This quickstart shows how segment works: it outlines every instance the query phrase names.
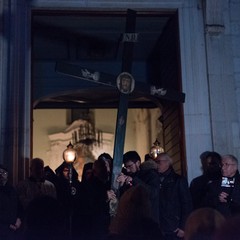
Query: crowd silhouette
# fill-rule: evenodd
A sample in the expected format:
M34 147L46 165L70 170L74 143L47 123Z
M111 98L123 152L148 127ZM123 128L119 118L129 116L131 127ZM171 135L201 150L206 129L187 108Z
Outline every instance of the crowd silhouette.
M64 161L57 169L53 170L48 166L44 166L44 161L39 158L32 159L30 163L30 176L20 182L15 186L10 185L8 181L8 170L0 164L0 240L7 240L64 240L151 240L217 240L240 239L240 179L238 169L238 159L232 155L221 155L215 152L205 151L199 156L202 164L202 175L195 178L188 184L187 179L174 171L171 157L166 153L160 153L154 158L148 154L143 163L137 151L128 151L123 156L123 168L117 179L119 186L118 192L111 190L111 180L113 165L113 159L109 153L102 153L95 161L86 163L83 169L81 182L76 171L73 166L71 180L69 182L69 175L70 165ZM114 217L111 213L111 202L116 202L116 211Z

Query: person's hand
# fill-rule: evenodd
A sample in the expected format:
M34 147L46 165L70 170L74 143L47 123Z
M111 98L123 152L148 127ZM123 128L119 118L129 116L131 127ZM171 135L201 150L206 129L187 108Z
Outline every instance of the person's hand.
M22 223L20 218L17 218L15 225L17 229L20 228L21 224Z
M116 200L116 195L113 190L108 190L107 193L107 201L114 200Z
M119 184L120 186L124 186L123 185L125 182L128 176L127 176L122 173L120 173L116 180Z
M132 182L133 180L131 176L127 176L125 180L125 182L126 184L131 186L132 184Z
M184 231L182 229L178 228L174 231L176 233L177 237L182 238L184 237Z
M9 228L14 231L18 230L17 229L15 225L14 224L10 224Z
M21 219L19 218L18 217L15 223L16 224L10 224L9 228L14 231L15 231L20 228L21 224Z
M221 192L219 195L219 201L223 203L226 203L228 200L227 199L229 195L229 194L225 192Z

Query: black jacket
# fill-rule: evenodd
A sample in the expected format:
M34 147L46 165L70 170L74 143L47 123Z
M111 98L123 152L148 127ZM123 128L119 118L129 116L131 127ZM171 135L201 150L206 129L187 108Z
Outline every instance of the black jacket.
M142 163L140 167L140 171L137 172L133 175L131 175L133 179L132 184L134 186L140 184L145 187L148 193L149 193L149 197L151 204L151 212L153 220L157 223L159 223L159 205L158 207L159 201L158 203L159 195L159 180L158 173L156 169L156 163L151 160ZM120 195L121 195L130 187L132 186L125 184L120 189Z
M221 178L221 176L216 176L215 178L211 178L205 174L202 175L197 177L193 179L190 185L190 190L192 198L194 210L205 206L204 200L206 196L207 190L209 186L212 182L217 180Z
M90 240L97 239L99 240L104 238L107 234L110 221L109 207L109 203L107 200L107 190L109 190L108 183L101 181L97 176L93 176L91 180L85 181L82 185L81 191L82 195L80 196L79 201L78 207L76 211L75 216L76 222L75 220L76 225L73 230L76 232L72 233L75 235L76 239L81 239Z
M199 209L197 208L205 207L204 203L204 199L205 199L208 187L208 185L215 181L219 179L221 179L221 169L219 166L215 165L210 165L203 173L202 175L197 177L192 180L190 186L190 190L192 198L193 204L194 209Z
M69 211L73 211L78 203L78 199L80 198L81 194L81 185L79 180L78 179L78 174L74 167L72 167L72 183L70 184L68 179L64 178L63 171L65 167L69 168L69 165L65 162L64 162L55 170L56 174L55 185L57 194L57 198L60 203L65 211L66 211L66 214L69 214Z
M177 228L184 229L185 222L188 216L192 210L192 202L187 180L185 177L181 176L174 172L173 168L169 168L165 173L159 175L160 180L159 195L159 205L160 225L164 233L164 234L171 235Z
M205 200L205 206L214 208L224 215L225 217L234 216L232 215L240 214L240 177L239 173L235 173L237 174L233 177L235 179L234 184L232 187L223 187L222 184L222 179L217 180L212 182L209 186L207 190L207 194ZM228 200L227 203L221 203L219 200L219 195L221 192L225 192L229 194Z

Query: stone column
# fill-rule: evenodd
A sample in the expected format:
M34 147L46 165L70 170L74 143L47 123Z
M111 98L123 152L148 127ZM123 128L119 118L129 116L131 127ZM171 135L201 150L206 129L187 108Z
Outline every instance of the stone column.
M30 121L31 117L30 78L30 69L31 65L30 50L30 14L27 2L27 0L4 0L0 2L1 19L0 25L0 88L1 92L0 97L1 104L0 113L1 114L0 121L1 134L0 141L0 162L7 166L10 172L10 179L14 184L20 179L24 178L25 173L28 169L28 160L30 156Z
M179 10L180 45L181 57L182 84L183 90L186 94L186 99L183 106L184 110L184 119L185 135L187 164L187 170L189 182L195 177L201 174L201 165L199 155L204 151L213 149L212 148L211 122L209 104L206 57L204 31L203 14L202 4L201 6L198 1L188 0Z
M208 74L209 94L213 141L213 149L221 154L233 154L237 156L239 153L240 142L239 144L239 127L237 101L235 89L233 56L231 31L230 24L230 16L229 18L230 10L229 1L221 0L207 0L205 8L205 16L206 44L207 60Z

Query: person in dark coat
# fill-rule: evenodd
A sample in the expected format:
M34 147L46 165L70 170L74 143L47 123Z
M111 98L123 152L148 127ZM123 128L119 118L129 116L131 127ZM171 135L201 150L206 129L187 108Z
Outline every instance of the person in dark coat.
M238 159L234 156L229 154L222 156L222 160L221 164L222 166L222 178L215 181L209 184L205 201L206 206L211 207L217 210L221 213L227 218L235 215L240 214L240 175L238 169Z
M193 205L194 209L199 209L197 208L205 207L204 201L207 190L209 184L216 180L221 178L221 156L217 152L213 152L207 151L201 154L200 157L202 165L203 174L193 179L190 184L190 190L193 202Z
M125 174L123 173L120 174L117 179L120 185L119 192L120 190L120 198L123 193L128 189L132 187L132 186L141 185L145 188L149 194L149 196L151 203L151 209L152 217L156 223L159 223L158 199L159 197L159 180L156 163L152 160L144 161L146 162L141 163L141 159L139 155L136 151L129 151L124 154L123 159L124 166L125 170Z
M81 185L79 180L78 179L78 174L74 167L72 165L72 171L71 184L70 181L69 177L70 166L68 163L64 162L55 170L57 178L56 183L57 198L63 206L63 207L67 209L70 205L70 202L72 206L79 197L79 195L81 191Z
M100 158L94 162L93 167L93 177L88 181L82 182L82 194L79 200L80 204L78 205L76 226L78 226L78 232L73 233L77 239L93 240L98 239L98 240L105 239L108 233L108 228L110 223L109 202L112 199L116 197L112 190L110 190L109 181L109 175L107 167L104 159Z
M105 153L100 154L98 158L98 160L104 160L107 171L107 176L108 174L107 179L108 177L107 184L109 187L110 189L111 185L111 181L113 166L113 159L110 155L110 154L103 152Z
M188 216L192 210L192 202L191 195L189 190L188 183L186 178L180 175L175 172L172 166L172 160L167 153L160 153L155 160L156 164L157 162L160 183L159 188L159 220L164 236L164 240L170 240L183 239L184 235L184 229L186 220Z
M21 227L22 219L21 221L22 215L22 211L19 199L14 187L8 183L8 170L2 165L0 165L0 239L4 239L9 240L15 239L16 235L16 231Z
M64 162L55 170L57 178L57 181L55 181L56 186L57 198L62 208L62 211L65 216L65 222L66 228L69 233L69 235L72 235L72 231L73 233L75 227L77 227L75 223L76 219L75 214L75 212L81 202L79 202L79 199L81 199L81 184L79 180L78 179L78 174L74 167L69 165L69 163ZM70 166L72 169L72 175L70 178ZM71 181L70 183L70 179L71 177Z

